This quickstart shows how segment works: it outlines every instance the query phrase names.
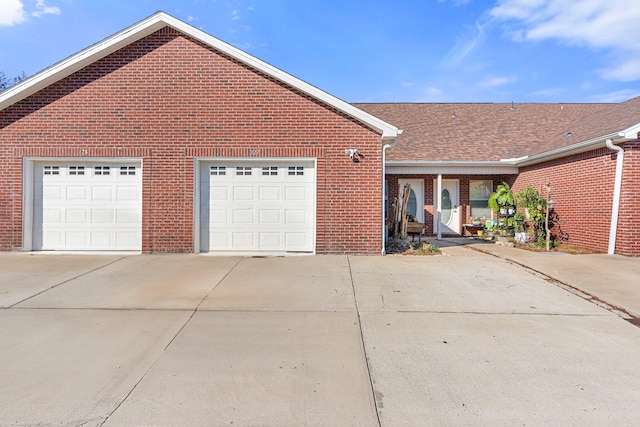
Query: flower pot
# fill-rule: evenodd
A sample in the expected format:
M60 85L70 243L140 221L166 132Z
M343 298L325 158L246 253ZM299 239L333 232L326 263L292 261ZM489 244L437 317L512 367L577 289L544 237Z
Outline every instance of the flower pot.
M530 238L529 233L527 232L517 232L516 234L515 232L514 238L517 242L522 243L528 243Z

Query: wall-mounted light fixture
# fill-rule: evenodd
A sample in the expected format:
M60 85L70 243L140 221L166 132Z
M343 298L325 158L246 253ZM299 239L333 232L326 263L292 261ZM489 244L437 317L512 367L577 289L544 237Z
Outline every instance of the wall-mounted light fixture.
M358 149L353 149L349 148L351 149L345 149L345 154L349 155L350 159L355 163L361 162L359 161L362 159L366 157L361 153L360 153Z

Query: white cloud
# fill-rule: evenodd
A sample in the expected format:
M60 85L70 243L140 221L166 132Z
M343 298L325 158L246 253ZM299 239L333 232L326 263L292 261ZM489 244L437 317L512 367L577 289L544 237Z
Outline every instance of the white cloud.
M425 90L426 94L430 95L431 96L441 95L442 94L442 90L438 88L432 87L427 87Z
M459 37L456 42L456 44L447 54L441 64L443 66L450 69L458 66L484 39L485 35L484 31L485 25L482 25L478 22L476 22L475 28L469 28L467 34L463 37Z
M548 88L546 89L541 89L530 93L529 96L538 97L551 97L559 95L567 92L567 88Z
M493 88L503 86L514 82L518 80L512 77L500 76L493 76L487 78L478 84L479 87L484 88Z
M24 4L21 0L0 0L0 26L11 26L25 22L27 19L28 15L38 18L44 15L60 15L61 11L59 7L46 5L45 0L37 0L33 11L29 12L25 9Z
M0 26L12 26L18 24L22 22L26 19L26 15L23 3L19 0L0 0Z
M515 25L507 30L516 41L556 39L566 44L604 50L616 63L601 70L601 75L606 79L627 81L640 79L640 44L637 34L637 24L640 19L640 2L625 0L501 0L489 13L494 19Z
M636 97L640 96L640 91L633 89L624 89L606 94L597 95L592 97L592 102L603 103L616 103L623 102Z
M44 15L60 15L61 11L59 7L55 6L50 6L46 5L44 0L37 0L36 5L36 10L32 12L32 16L36 17L40 17Z

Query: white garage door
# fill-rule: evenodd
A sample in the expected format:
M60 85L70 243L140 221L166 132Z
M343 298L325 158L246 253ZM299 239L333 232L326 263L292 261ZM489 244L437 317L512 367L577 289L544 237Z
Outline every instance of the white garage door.
M33 250L141 250L141 220L142 216L141 189L142 178L140 163L122 162L97 163L83 162L36 162L34 170Z
M314 252L315 208L315 164L313 160L299 161L264 161L254 162L232 161L203 163L201 171L201 231L200 235L202 252Z

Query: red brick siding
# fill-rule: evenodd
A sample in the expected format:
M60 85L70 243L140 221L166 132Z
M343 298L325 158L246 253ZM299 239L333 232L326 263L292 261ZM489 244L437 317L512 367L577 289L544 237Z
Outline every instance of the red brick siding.
M381 248L381 137L376 132L303 94L169 29L164 29L101 60L0 112L0 172L6 181L0 190L0 204L8 208L0 210L0 250L22 249L22 158L32 156L95 158L104 157L141 157L143 161L143 252L192 252L193 248L194 161L196 156L227 157L317 157L317 252L378 254ZM367 157L354 164L344 152L345 148L357 148Z
M621 254L633 256L640 256L640 239L638 236L640 232L640 140L623 144L625 151L620 210L618 221L616 252Z
M513 188L517 191L529 185L540 189L548 181L552 187L552 198L555 203L555 210L559 217L561 230L568 236L568 243L599 251L606 252L608 248L617 154L607 148L603 148L560 159L551 161L521 169ZM633 237L634 229L640 226L640 221L637 217L637 202L640 179L639 142L625 144L625 153L621 202L617 234L616 253L634 256L640 256L640 247Z

